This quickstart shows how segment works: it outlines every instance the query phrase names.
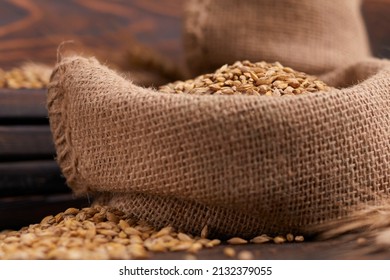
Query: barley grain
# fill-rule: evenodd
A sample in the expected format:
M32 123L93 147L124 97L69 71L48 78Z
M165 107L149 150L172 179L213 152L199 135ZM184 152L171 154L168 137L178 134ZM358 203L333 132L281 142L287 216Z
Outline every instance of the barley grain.
M142 222L129 220L124 213L114 209L97 206L83 209L70 208L63 212L45 217L39 224L33 224L18 231L6 231L0 232L0 259L143 259L148 258L150 252L184 251L193 254L203 249L214 247L220 245L221 239L207 239L208 233L208 225L202 229L200 236L195 236L177 231L172 227L168 226L157 230ZM262 243L273 239L266 235L261 235L252 239L251 243ZM248 241L237 236L228 240L228 244L244 244ZM303 237L296 236L295 241L303 241ZM227 249L227 255L234 255Z
M46 88L49 82L52 69L51 67L42 64L26 63L20 67L11 69L12 70L7 71L0 69L0 88L9 88L14 89L27 88L31 89L38 88Z
M187 252L195 254L196 253L203 248L203 245L199 243L193 243L190 248L187 249Z
M291 242L294 241L294 235L290 233L286 235L286 237L287 241Z
M192 239L190 236L184 233L178 233L177 238L181 241L191 241Z
M179 81L162 86L158 89L162 92L167 93L205 94L226 95L240 94L249 95L267 95L276 96L291 95L329 90L330 88L323 82L314 77L301 72L295 71L288 67L284 67L279 63L270 63L262 62L252 63L248 61L239 61L231 65L224 65L213 73L202 75L190 80L184 81Z
M236 252L233 248L229 247L225 247L227 248L224 248L223 252L225 256L232 258L235 257L236 253Z
M214 239L205 244L205 247L210 248L218 245L221 244L221 240L217 239Z
M366 243L367 243L367 239L365 238L359 237L356 241L356 242L358 245L362 245Z
M286 242L286 238L285 238L282 236L276 236L273 240L274 243L277 244L281 244Z
M208 227L209 226L205 225L202 230L200 235L202 239L203 238L207 238L208 232Z
M237 254L238 259L243 260L250 260L254 259L254 256L252 252L245 250L242 251Z
M196 256L192 254L186 254L184 257L185 260L197 260Z
M239 237L234 237L228 240L227 241L228 244L237 245L244 244L248 243L248 241Z
M267 235L263 234L262 235L255 237L249 241L252 243L259 244L270 242L273 239Z
M182 242L170 248L171 251L181 251L188 250L192 247L193 243L194 242L189 241L186 241Z
M296 242L303 242L304 241L304 237L300 235L298 236L296 236L295 239Z

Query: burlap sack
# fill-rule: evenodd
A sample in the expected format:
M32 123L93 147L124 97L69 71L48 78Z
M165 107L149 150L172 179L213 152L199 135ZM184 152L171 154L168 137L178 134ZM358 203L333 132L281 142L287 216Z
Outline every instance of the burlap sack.
M211 72L226 63L232 63L238 60L264 61L278 61L295 69L312 74L321 74L361 60L370 54L368 39L360 9L361 0L277 0L248 0L244 1L232 0L188 0L185 5L184 28L184 42L186 59L193 75Z
M381 205L390 197L390 61L372 59L340 69L323 77L332 84L348 87L327 92L288 97L246 96L204 96L164 94L152 89L138 87L94 59L74 56L62 59L54 70L48 92L48 110L59 163L68 183L77 195L93 194L95 202L117 207L139 219L144 219L159 228L168 224L190 233L199 234L204 225L208 225L211 236L226 237L234 235L248 237L263 233L274 234L287 232L313 234L315 226L350 216L357 210L372 205Z

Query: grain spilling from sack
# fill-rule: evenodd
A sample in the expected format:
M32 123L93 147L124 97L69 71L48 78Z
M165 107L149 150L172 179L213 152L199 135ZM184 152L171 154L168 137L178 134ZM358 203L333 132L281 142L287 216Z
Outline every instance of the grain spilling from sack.
M260 62L252 63L247 60L243 61L238 61L231 65L225 64L213 73L201 75L193 79L171 83L160 87L159 91L167 93L207 94L224 95L240 94L247 95L260 95L277 96L292 95L322 91L326 91L330 89L326 84L315 77L302 72L296 71L289 67L285 67L278 62L272 63Z
M31 89L46 88L49 82L51 73L53 68L43 64L30 63L26 63L19 67L6 71L0 68L0 88L20 89L23 88Z
M76 196L92 195L98 204L115 207L157 228L161 228L168 224L194 236L199 235L206 224L209 238L228 239L234 237L251 239L264 233L273 236L289 234L311 236L335 221L344 221L366 207L386 205L390 197L389 174L389 119L390 93L389 80L390 63L384 60L372 59L343 67L320 78L335 87L326 92L311 93L277 98L265 96L229 95L165 94L153 89L140 87L92 58L72 56L63 58L55 67L48 91L47 105L59 166Z
M70 208L63 212L45 217L39 224L33 224L18 231L8 231L0 232L0 259L145 259L150 257L150 253L181 251L194 255L202 249L215 247L221 244L221 239L208 239L203 230L201 236L196 236L176 231L173 227L167 226L160 229L155 229L145 223L133 220L117 209L99 206L80 209ZM245 240L237 237L231 240L240 242L227 242L232 245L249 243Z

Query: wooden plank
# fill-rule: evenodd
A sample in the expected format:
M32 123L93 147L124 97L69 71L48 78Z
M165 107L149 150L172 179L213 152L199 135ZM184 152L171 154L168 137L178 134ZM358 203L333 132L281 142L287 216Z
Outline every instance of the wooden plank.
M0 12L0 66L7 69L20 65L21 62L34 60L54 65L56 58L56 51L59 44L66 40L73 40L83 46L85 53L91 53L107 63L112 62L116 64L121 61L126 50L136 40L154 48L166 56L176 59L180 56L182 51L180 39L181 29L181 9L183 1L177 0L166 0L162 1L154 0L119 0L115 1L97 0L81 0L77 1L67 0L24 0L20 1L7 1L5 6L2 1Z
M63 193L69 193L72 191L66 186L65 179L61 174L60 168L54 160L43 160L37 161L13 162L0 162L0 197L10 196L25 195Z
M0 198L0 230L10 229L14 229L16 230L34 223L38 223L46 216L58 213L65 210L70 207L80 208L89 206L88 200L84 198L76 198L71 194L56 194L54 195L19 196L17 197L4 197Z
M47 119L46 98L46 90L44 89L39 90L37 89L11 90L13 89L0 89L0 121L4 122L10 119L16 119L23 120L30 119L29 122L31 122L31 119Z
M50 129L50 127L46 125L33 125L29 126L20 125L16 126L0 126L0 162L7 160L10 158L15 158L20 159L24 157L51 157L55 154L55 150Z

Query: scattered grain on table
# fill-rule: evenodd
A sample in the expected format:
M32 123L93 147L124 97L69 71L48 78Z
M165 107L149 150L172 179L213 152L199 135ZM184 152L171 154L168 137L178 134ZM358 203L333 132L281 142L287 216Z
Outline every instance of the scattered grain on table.
M21 89L23 88L28 89L35 89L46 88L49 82L52 71L52 67L43 64L33 63L26 63L21 66L12 69L7 71L0 68L0 88Z
M185 259L195 259L200 250L204 250L218 246L225 243L218 239L207 239L208 229L206 225L198 236L180 232L169 226L159 229L155 229L143 222L134 220L117 209L99 206L80 209L70 208L63 212L43 218L39 224L32 224L17 231L6 231L0 232L0 259L145 259L150 258L153 253L181 251L185 253ZM241 252L237 255L233 248L228 247L223 250L226 256L247 259L251 258L248 253ZM234 237L226 241L230 246L247 244L248 240L238 237ZM261 235L250 240L254 243L265 243L261 240L274 240L267 235ZM304 240L296 236L295 241Z

